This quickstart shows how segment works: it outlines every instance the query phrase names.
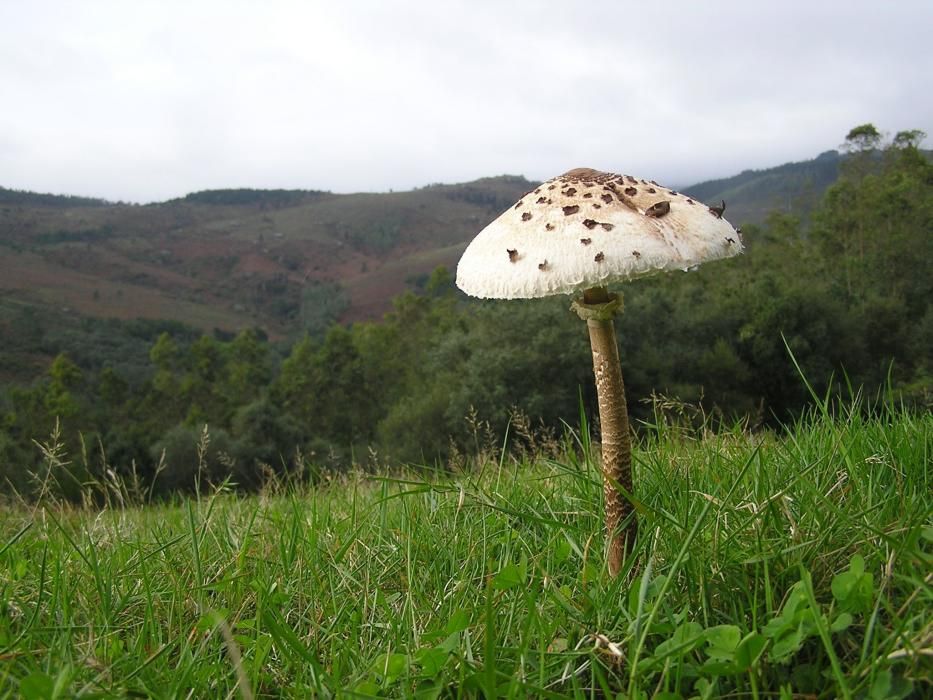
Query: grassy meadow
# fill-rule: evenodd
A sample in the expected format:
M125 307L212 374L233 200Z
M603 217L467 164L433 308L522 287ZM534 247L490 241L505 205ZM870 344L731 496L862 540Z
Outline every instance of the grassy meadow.
M202 485L201 498L141 505L124 484L98 485L105 507L9 504L0 517L0 698L153 697L163 698L358 697L897 698L930 696L933 661L933 417L890 407L871 411L857 404L833 411L825 404L779 434L688 429L665 412L643 432L635 454L642 534L624 575L611 581L604 570L601 525L601 483L586 425L546 444L524 439L525 452L505 454L480 436L477 455L441 472L372 470L325 477L315 487L271 481L259 495L241 496L224 486Z

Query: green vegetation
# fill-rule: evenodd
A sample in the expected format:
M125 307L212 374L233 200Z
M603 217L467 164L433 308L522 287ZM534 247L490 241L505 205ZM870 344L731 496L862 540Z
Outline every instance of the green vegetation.
M206 190L188 194L183 199L188 202L212 205L258 205L264 209L268 207L283 207L292 206L329 193L314 190L259 189L240 188L236 189Z
M16 190L0 187L0 206L32 206L61 208L84 207L103 207L112 204L104 199L74 196L58 195Z
M429 464L449 462L473 445L468 415L500 436L516 411L556 432L582 401L591 415L595 404L586 334L560 299L531 302L474 302L460 295L440 268L415 292L399 295L383 321L334 325L348 300L336 285L309 285L297 313L306 335L289 344L269 343L258 330L199 336L182 328L138 322L131 333L114 321L40 325L29 309L0 314L15 351L17 343L41 347L50 368L32 385L11 387L0 401L0 478L28 498L44 458L34 442L58 429L69 454L87 453L91 465L106 464L124 478L131 473L159 495L196 487L190 457L205 424L216 438L207 476L216 481L229 476L240 489L257 488L269 474L291 471L301 455L329 468L357 463L372 449L384 459ZM879 151L880 141L852 137L840 180L830 188L807 226L788 214L775 213L761 226L745 226L746 255L692 272L639 281L625 287L625 312L619 317L620 353L634 420L650 420L649 398L657 394L698 405L718 423L745 419L753 428L790 422L810 403L788 349L821 395L851 386L895 398L919 410L930 409L933 366L933 287L933 165L918 149L920 134L905 132ZM94 467L74 466L72 484L61 487L75 498Z
M149 496L134 483L101 470L86 488L105 510L66 507L45 496L40 506L6 509L0 530L0 696L31 699L74 696L217 697L551 697L708 698L721 697L906 698L930 694L933 539L933 418L897 409L821 403L782 435L691 428L659 402L634 454L645 535L617 580L606 577L599 535L602 485L586 429L544 442L518 421L522 449L505 454L477 432L475 457L453 474L356 472L337 474L314 472L306 459L290 473L269 476L259 497L232 497L222 482L208 488L209 457L215 436L203 434L196 452L202 499L138 507ZM50 442L48 481L74 456Z
M202 334L199 330L176 321L138 319L127 321L82 317L60 312L53 312L0 300L0 326L4 339L0 352L0 367L18 376L42 373L31 366L16 367L17 361L37 352L48 359L47 364L59 354L64 353L86 373L96 375L107 366L135 388L152 373L149 357L149 349L162 333L167 333L179 342L186 343L192 342Z
M398 193L340 195L304 190L219 190L194 193L185 198L144 206L113 204L69 207L67 197L45 207L41 196L28 194L0 205L0 275L4 302L28 307L33 314L48 318L64 311L92 318L170 318L212 334L217 327L229 332L256 325L273 337L294 337L298 329L316 333L335 320L329 310L338 306L342 321L376 318L390 309L392 298L406 290L406 276L428 274L438 265L454 265L463 243L494 214L493 203L513 201L530 186L523 178L501 177ZM337 281L347 292L347 297L304 326L302 294L309 286L331 286ZM26 368L52 359L41 352L18 343L18 354L8 353L6 367L0 366L4 382L10 374L29 382L38 372L8 372L7 367Z
M834 149L821 154L814 160L790 163L764 170L747 170L733 177L705 182L685 189L686 193L700 201L716 203L724 199L728 204L727 216L733 221L748 222L762 222L773 210L791 214L805 219L818 203L823 194L838 179L842 155Z
M508 193L495 185L510 184L530 189L539 183L529 181L521 176L504 175L494 178L485 178L463 185L435 185L431 187L441 190L447 198L456 201L462 201L485 207L489 214L496 216L514 203L514 199L510 198Z
M40 245L52 245L62 243L92 243L111 238L114 236L113 226L106 225L96 229L66 230L59 230L41 234L35 237L34 241Z
M642 535L617 580L606 577L602 548L602 487L586 417L596 413L586 335L562 301L474 302L458 293L442 267L397 298L382 321L337 325L352 293L330 282L310 283L302 299L290 294L286 273L254 278L307 333L289 341L272 341L259 329L204 334L178 322L93 320L7 298L0 302L0 370L5 380L42 371L31 384L9 382L0 396L0 475L9 497L0 506L0 697L131 696L413 696L700 698L724 697L904 698L930 695L933 618L933 424L931 394L933 331L933 165L919 148L924 134L905 130L889 141L868 123L850 131L836 180L804 221L782 210L743 228L748 254L698 270L629 284L619 322L621 356L636 432L636 493ZM467 222L475 207L495 207L517 179L495 178L459 187L438 187L396 196L406 202L438 192ZM259 238L225 254L232 270L263 252ZM89 219L62 241L107 246L116 238L72 239L108 225ZM403 234L390 227L373 245ZM404 205L405 216L418 221L420 208Z
M344 234L349 243L356 249L360 249L375 254L383 254L397 245L402 228L402 223L397 221L384 220L366 230L349 232Z

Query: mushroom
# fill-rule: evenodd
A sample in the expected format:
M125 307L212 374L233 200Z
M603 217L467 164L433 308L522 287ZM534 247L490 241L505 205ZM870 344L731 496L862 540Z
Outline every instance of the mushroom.
M633 490L630 431L621 370L612 317L622 309L622 296L609 291L608 285L663 271L688 270L703 262L733 256L744 250L738 233L715 208L697 206L685 196L651 181L579 167L553 179L538 188L549 191L546 201L529 193L474 237L458 263L456 282L459 288L473 297L502 299L533 298L562 294L577 295L571 307L587 323L591 344L600 421L608 568L611 576L619 574L627 552L632 550L638 529L631 497ZM520 250L523 254L513 261L511 251Z

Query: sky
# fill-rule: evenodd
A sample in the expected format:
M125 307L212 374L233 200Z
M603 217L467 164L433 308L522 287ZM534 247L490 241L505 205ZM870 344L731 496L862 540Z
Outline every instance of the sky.
M138 202L160 201L198 190L231 187L319 189L341 192L404 190L439 182L460 182L506 173L542 180L581 166L637 175L678 186L811 157L840 144L851 127L870 121L887 134L916 127L933 135L933 53L929 41L933 4L930 0L733 2L642 1L344 0L337 1L137 0L0 0L0 187Z

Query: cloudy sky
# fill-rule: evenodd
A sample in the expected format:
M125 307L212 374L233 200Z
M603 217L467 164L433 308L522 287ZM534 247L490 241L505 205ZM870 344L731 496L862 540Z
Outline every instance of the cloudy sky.
M929 43L933 1L915 1L697 2L425 0L238 1L234 0L85 1L0 0L0 186L146 202L209 188L249 186L379 192L511 172L541 180L577 166L624 171L678 185L807 158L838 145L851 127L869 120L888 133L915 127L933 133L933 52Z

